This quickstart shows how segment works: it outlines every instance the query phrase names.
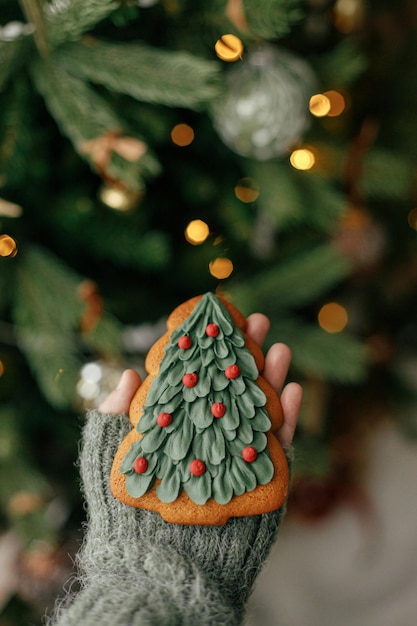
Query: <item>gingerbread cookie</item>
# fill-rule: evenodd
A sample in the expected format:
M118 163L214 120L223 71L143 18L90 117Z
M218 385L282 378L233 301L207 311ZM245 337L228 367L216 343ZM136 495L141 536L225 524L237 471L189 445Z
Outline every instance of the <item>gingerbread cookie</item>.
M158 512L168 522L181 524L222 525L230 518L270 512L283 506L288 492L288 467L284 452L272 432L280 426L283 418L281 405L277 394L261 374L264 366L264 356L258 345L245 334L246 319L235 307L221 297L209 292L188 301L176 308L168 318L167 331L150 349L145 364L148 375L132 400L129 415L133 428L122 443L115 457L111 474L111 487L113 495L125 504Z

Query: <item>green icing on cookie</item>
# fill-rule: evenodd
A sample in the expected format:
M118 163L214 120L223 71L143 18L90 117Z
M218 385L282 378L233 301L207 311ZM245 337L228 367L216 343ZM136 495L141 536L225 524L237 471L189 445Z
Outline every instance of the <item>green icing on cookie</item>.
M218 298L213 293L207 293L200 300L191 314L172 334L159 367L159 373L152 382L137 430L144 436L132 445L121 464L121 472L126 474L126 489L131 496L136 498L145 494L154 484L156 479L160 480L155 492L160 500L167 503L175 501L183 489L196 504L203 505L212 497L220 504L227 504L232 497L252 490L259 484L267 484L273 478L274 470L267 448L266 432L271 429L271 421L265 408L266 396L255 382L259 374L253 355L245 346L244 334L236 327L230 314ZM248 445L255 447L257 454L256 459L249 463L242 458L242 451ZM145 473L136 473L134 469L135 459L144 457L148 464ZM225 371L228 366L237 364L240 376L232 379L226 378ZM194 372L198 377L196 384L190 388L184 385L183 376ZM157 422L158 414L166 412L173 417L168 426L160 426ZM211 409L214 403L222 403L226 410L223 416L215 418ZM186 348L179 347L178 342L184 336L190 337L192 344Z

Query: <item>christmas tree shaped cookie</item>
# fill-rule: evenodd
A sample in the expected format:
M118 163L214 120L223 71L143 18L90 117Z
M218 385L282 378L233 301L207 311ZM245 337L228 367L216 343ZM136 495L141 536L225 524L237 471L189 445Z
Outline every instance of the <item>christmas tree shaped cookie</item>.
M277 395L261 374L264 364L262 350L245 334L246 320L238 310L222 298L210 292L187 301L172 312L167 323L168 332L149 350L145 365L149 374L133 399L129 413L133 428L121 444L114 460L111 477L111 486L114 496L128 505L159 512L165 520L172 523L214 525L225 524L230 517L260 514L278 509L285 501L288 489L288 467L283 450L272 432L282 423L282 409Z

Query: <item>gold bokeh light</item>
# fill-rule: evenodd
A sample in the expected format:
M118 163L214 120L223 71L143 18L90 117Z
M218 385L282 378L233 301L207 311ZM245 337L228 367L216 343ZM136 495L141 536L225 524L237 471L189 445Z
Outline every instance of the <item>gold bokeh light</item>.
M138 203L143 196L143 192L130 190L121 187L104 185L99 192L99 198L105 205L114 210L122 212L127 212L135 208Z
M331 302L323 305L318 314L318 322L320 327L325 331L329 333L339 333L345 328L348 322L348 314L346 308L335 302Z
M16 256L17 252L17 244L15 240L10 236L6 234L2 234L4 235L0 235L0 256L5 257L12 257Z
M410 228L417 231L417 207L409 211L407 218Z
M231 260L227 258L223 257L219 257L212 261L209 265L209 270L211 275L218 279L223 279L228 278L232 274L233 270L233 264Z
M194 131L189 125L184 123L180 123L175 126L171 131L171 138L174 144L178 146L183 147L190 145L193 141L195 137Z
M225 34L216 42L215 47L215 51L218 57L222 60L226 62L233 62L238 60L242 58L243 51L244 47L242 41L236 35L230 34Z
M309 109L312 115L316 117L323 117L327 115L331 109L331 103L328 97L324 94L316 94L311 97L309 103Z
M336 117L342 114L346 107L346 102L344 96L340 93L334 90L326 91L323 95L327 98L330 104L330 109L327 114L328 117Z
M260 193L259 187L255 180L249 177L246 177L239 180L236 185L234 189L235 194L237 198L241 201L245 203L250 203L256 201Z
M315 157L312 151L306 148L302 148L293 151L290 156L290 162L292 166L296 169L301 170L309 170L314 166L315 162Z
M199 219L191 221L187 226L185 230L185 237L187 241L193 245L199 245L203 243L208 237L210 232L209 227L205 222Z

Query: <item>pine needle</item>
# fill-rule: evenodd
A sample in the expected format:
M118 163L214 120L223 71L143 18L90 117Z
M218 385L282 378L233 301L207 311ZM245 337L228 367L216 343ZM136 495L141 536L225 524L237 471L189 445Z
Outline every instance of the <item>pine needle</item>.
M100 84L113 91L124 93L138 100L154 103L200 109L204 103L219 95L219 67L217 63L205 60L185 52L168 51L137 44L115 44L96 40L89 44L83 43L65 46L58 51L59 58L68 71L81 78Z

